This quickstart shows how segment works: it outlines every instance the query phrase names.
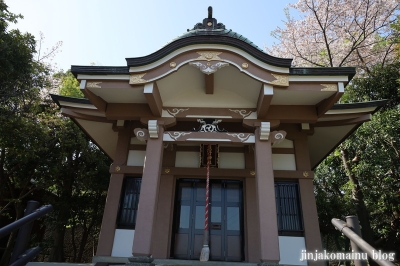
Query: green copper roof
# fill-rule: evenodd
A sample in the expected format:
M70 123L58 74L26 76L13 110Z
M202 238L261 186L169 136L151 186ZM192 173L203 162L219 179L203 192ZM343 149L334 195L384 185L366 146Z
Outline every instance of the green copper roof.
M204 29L191 29L193 30L188 30L188 32L172 40L171 42L188 37L201 35L222 36L234 38L242 41L256 48L260 51L264 52L264 50L263 50L256 45L247 38L240 34L231 30L223 29L214 29L210 30Z
M159 50L147 56L135 58L126 58L127 64L129 67L145 65L156 61L168 54L182 47L197 44L217 44L233 46L245 51L261 61L276 66L289 68L291 65L292 59L274 57L266 53L247 38L231 30L226 30L224 23L218 23L216 19L212 17L212 7L208 7L208 17L204 19L202 23L197 23L191 30L187 30L187 32L171 41Z
M247 38L242 35L231 30L226 30L224 23L217 23L216 19L212 17L212 9L211 5L208 9L208 17L204 19L202 23L198 23L190 30L188 29L186 33L172 40L170 43L175 41L181 39L189 37L201 35L216 36L221 36L234 38L242 41L256 48L260 51L265 52L257 46Z

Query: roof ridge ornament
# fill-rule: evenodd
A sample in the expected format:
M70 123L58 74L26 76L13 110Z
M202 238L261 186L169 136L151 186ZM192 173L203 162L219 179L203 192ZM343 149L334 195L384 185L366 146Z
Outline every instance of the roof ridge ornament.
M204 19L203 18L203 23L197 23L192 30L205 30L209 31L216 30L225 30L225 25L222 23L217 23L217 20L214 18L212 16L213 11L212 6L209 6L208 9L208 17ZM186 31L190 31L189 29Z

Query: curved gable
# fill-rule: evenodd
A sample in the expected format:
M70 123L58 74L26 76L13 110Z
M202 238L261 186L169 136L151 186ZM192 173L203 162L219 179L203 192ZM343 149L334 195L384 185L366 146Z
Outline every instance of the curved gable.
M288 81L289 67L279 67L268 64L259 60L250 54L234 47L226 45L203 45L197 44L181 48L166 56L161 58L153 63L141 66L132 66L129 68L131 85L141 84L156 81L172 73L177 71L182 67L189 65L197 69L207 75L213 74L223 67L233 67L252 78L266 84L272 84L278 86L288 86Z

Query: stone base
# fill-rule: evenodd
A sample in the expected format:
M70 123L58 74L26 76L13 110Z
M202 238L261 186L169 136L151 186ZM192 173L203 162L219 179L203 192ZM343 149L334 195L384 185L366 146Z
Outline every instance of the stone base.
M125 265L130 266L155 266L155 262L154 264L153 261L154 259L152 257L140 256L133 256L128 258L129 262Z
M261 262L256 265L261 266L278 266L279 264L280 263L268 262Z

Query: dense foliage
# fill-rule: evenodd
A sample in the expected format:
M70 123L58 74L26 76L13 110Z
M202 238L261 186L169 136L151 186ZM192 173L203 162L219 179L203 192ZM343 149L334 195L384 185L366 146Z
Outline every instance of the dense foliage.
M49 98L47 89L51 89L59 78L60 92L66 95L78 96L79 87L71 79L70 73L63 73L53 76L51 66L43 62L37 55L35 39L32 35L15 30L8 30L9 23L14 23L23 16L10 13L4 1L0 0L0 168L0 227L22 217L27 201L36 200L43 204L53 204L54 211L34 227L31 246L38 242L42 243L44 250L40 259L54 261L90 261L103 211L108 181L108 168L110 161L81 131L71 120L60 116L58 108ZM13 232L9 237L0 240L1 265L7 265L16 236Z
M277 28L272 34L281 42L267 50L280 57L293 57L296 66L316 66L327 67L356 66L358 74L347 87L341 102L361 102L387 99L386 105L373 115L371 122L365 123L333 152L316 168L315 189L321 233L323 237L325 249L350 251L348 240L335 230L329 221L335 217L343 218L348 215L357 215L360 221L363 238L378 249L400 253L400 178L399 174L400 168L400 84L400 67L398 50L399 40L398 1L323 0L300 0L295 4L289 5L298 12L299 16L294 18L287 11L287 20L284 28Z
M323 0L300 0L295 4L289 6L299 12L298 18L290 17L289 10L285 27L276 29L272 34L281 41L268 51L282 57L293 57L296 65L329 67L342 66L356 66L358 74L347 87L344 95L341 100L342 103L387 100L386 105L373 115L371 122L365 123L322 162L316 169L315 188L320 226L325 248L329 250L350 250L347 239L332 227L330 220L335 217L342 218L348 215L357 215L360 221L363 238L376 248L400 253L400 106L400 66L398 52L399 40L398 1Z

